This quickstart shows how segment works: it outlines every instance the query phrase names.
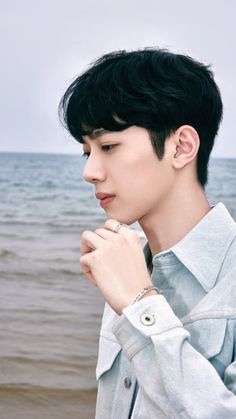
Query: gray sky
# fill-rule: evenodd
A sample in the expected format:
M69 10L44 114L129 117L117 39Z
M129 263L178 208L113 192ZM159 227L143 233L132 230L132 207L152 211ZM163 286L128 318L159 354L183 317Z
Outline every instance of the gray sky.
M134 49L147 46L156 46L169 48L173 51L188 54L199 60L211 65L222 94L224 105L224 118L213 153L213 157L236 157L236 152L234 127L236 118L236 91L235 87L236 67L235 45L236 41L236 2L232 0L123 0L116 1L102 0L18 0L0 0L0 50L1 54L0 81L1 98L0 107L1 128L0 151L22 151L68 153L81 153L81 147L63 131L58 121L57 112L58 103L64 91L75 76L85 69L91 61L103 54L116 49Z

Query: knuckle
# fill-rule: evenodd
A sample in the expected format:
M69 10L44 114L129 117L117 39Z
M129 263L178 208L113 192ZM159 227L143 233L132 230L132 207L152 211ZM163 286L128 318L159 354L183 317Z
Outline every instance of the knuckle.
M94 250L92 251L88 254L90 259L94 260L98 258L97 257L99 253L99 251L98 250Z
M87 255L82 255L79 260L81 264L82 263L86 263L88 260L88 259Z
M108 228L108 226L110 223L108 219L107 219L103 225L104 228Z
M93 231L98 234L99 234L100 231L101 233L101 228L97 228Z
M89 231L87 230L86 230L82 232L81 237L82 238L84 238L88 235Z

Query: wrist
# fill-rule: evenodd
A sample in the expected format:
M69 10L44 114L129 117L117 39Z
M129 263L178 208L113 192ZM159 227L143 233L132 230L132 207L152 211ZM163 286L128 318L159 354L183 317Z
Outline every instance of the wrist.
M115 310L119 316L120 315L121 315L123 311L123 309L134 304L135 304L142 299L149 296L153 296L158 295L160 294L158 288L152 285L142 289L133 299L132 301L122 306L119 310Z
M147 287L146 287L141 290L134 298L130 304L131 305L135 304L143 298L147 297L151 295L155 295L159 294L159 292L158 288L152 285Z
M141 297L139 300L139 301L146 298L146 297L159 295L159 292L156 290L150 290L150 291L146 293L142 296Z

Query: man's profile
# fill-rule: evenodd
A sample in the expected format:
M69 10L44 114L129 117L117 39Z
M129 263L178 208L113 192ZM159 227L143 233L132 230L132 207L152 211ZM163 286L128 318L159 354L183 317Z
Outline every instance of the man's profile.
M222 202L211 208L205 193L209 158L222 117L222 99L209 67L187 56L160 49L148 48L131 52L119 51L104 55L70 85L61 101L61 109L66 127L74 138L82 144L87 160L84 171L84 180L94 185L94 190L107 217L105 224L94 231L84 231L81 238L81 268L90 282L98 287L106 302L101 329L97 369L98 389L96 419L209 418L236 418L236 286L236 225ZM137 221L148 239L143 250L137 233L128 226Z

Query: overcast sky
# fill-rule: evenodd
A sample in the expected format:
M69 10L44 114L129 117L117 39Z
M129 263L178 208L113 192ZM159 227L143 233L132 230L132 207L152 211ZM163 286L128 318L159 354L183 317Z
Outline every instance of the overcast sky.
M64 153L81 153L81 147L63 131L58 121L57 111L58 103L64 91L75 76L85 69L91 61L103 54L116 49L134 49L147 46L156 46L169 48L174 51L188 54L199 60L211 65L222 94L224 105L224 118L213 154L214 157L236 157L235 134L234 130L236 118L236 56L235 52L236 36L235 18L236 14L236 1L232 0L121 0L117 1L107 0L22 0L0 0L0 21L1 29L0 44L1 52L0 81L1 93L0 112L1 124L0 151L22 151Z

